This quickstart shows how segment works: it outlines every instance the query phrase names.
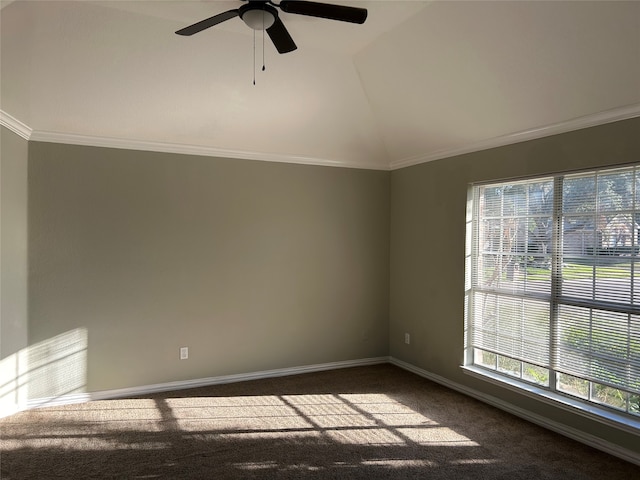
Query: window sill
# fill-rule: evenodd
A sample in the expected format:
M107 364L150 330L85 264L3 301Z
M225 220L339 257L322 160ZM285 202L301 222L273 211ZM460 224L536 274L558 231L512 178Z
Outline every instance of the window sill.
M574 399L568 396L553 392L519 380L505 376L474 366L462 366L464 373L494 384L501 386L562 409L637 435L640 431L640 418L635 419L624 414L619 414L614 411Z

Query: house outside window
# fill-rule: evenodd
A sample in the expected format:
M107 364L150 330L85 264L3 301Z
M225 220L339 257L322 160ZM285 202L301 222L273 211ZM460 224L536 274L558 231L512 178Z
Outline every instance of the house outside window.
M589 412L614 412L616 419L628 419L636 425L640 416L640 164L622 167L471 186L468 212L466 262L465 367L496 381L580 407Z

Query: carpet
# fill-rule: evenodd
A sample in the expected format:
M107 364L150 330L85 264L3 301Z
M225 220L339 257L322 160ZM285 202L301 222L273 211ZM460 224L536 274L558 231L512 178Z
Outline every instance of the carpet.
M146 396L35 409L0 420L0 475L3 480L36 479L472 479L497 479L628 480L640 477L640 467L552 432L394 366L374 365L161 393Z

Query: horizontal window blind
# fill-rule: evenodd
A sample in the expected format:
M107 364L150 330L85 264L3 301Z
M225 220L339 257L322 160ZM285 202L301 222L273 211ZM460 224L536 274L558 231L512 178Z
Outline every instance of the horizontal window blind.
M555 300L558 306L554 367L557 371L607 386L621 388L640 393L637 374L640 369L640 346L638 342L638 316L632 313L639 307L636 274L640 259L638 255L640 211L637 188L640 181L637 167L630 167L564 176L562 183L562 207L561 211L562 259L560 283Z
M473 190L467 253L467 345L473 353L469 363L539 384L556 391L625 411L640 416L640 166L634 166L477 186Z
M475 309L473 336L473 342L474 346L486 351L507 356L519 360L545 366L549 366L549 303L533 300L486 293L477 292L474 296L474 303L482 307Z

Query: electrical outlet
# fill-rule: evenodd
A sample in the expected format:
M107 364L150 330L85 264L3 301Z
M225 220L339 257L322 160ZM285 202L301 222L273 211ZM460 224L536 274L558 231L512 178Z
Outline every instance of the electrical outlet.
M410 335L409 333L405 333L404 340L406 345L410 344Z
M189 348L187 347L180 347L180 359L183 360L188 359L189 353Z

